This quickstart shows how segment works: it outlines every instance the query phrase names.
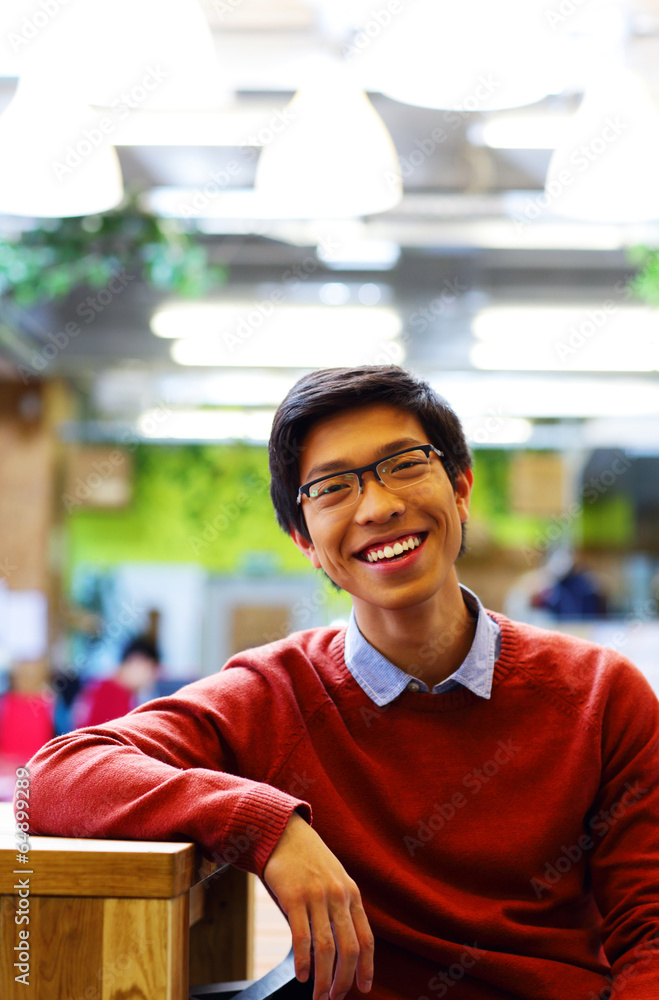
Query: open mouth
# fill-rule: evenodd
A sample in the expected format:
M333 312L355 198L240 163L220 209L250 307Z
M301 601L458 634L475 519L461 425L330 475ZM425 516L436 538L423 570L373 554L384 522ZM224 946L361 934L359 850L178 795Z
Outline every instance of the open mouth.
M356 554L356 558L366 562L377 563L391 563L403 558L423 544L427 536L427 532L413 533L401 536L395 540L384 544L371 544Z

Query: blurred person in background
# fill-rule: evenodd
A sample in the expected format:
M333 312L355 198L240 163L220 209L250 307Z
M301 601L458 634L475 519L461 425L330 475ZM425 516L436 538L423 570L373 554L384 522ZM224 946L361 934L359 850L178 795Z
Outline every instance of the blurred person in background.
M8 688L0 697L0 800L12 800L16 766L24 765L37 751L55 735L54 716L55 698L48 684L50 673L46 660L17 662L10 671Z
M505 603L505 613L510 617L546 627L551 627L553 621L565 621L588 620L605 617L607 613L607 599L603 586L596 576L587 568L583 553L569 545L560 545L550 552L544 564L519 576L507 592Z
M549 584L534 595L532 602L533 607L547 610L555 620L588 620L605 616L607 609L605 596L599 583L593 574L585 567L582 554L568 550L565 554L563 562L554 569L554 578Z
M130 641L123 650L120 663L114 675L110 677L91 681L78 696L74 704L72 714L73 722L76 727L101 725L106 722L124 716L139 704L145 694L151 691L158 677L160 668L160 657L157 647L149 638L140 636Z

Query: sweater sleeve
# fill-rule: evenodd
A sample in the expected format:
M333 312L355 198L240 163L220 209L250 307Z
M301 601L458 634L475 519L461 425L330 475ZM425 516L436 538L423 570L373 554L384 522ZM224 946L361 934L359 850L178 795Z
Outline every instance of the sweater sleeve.
M599 793L588 818L589 834L593 842L591 869L595 899L603 918L602 935L604 949L611 966L612 985L615 996L631 1000L656 1000L659 981L659 777L659 702L644 676L629 661L619 658L615 668L602 719L602 769Z
M307 803L268 781L275 774L283 750L278 728L295 732L297 718L284 720L288 707L272 703L272 689L254 670L224 670L212 677L189 685L173 696L149 702L125 716L104 725L78 730L50 741L29 761L31 802L31 833L59 836L159 840L190 840L198 843L207 857L262 875L263 868L295 809L310 823L312 811Z

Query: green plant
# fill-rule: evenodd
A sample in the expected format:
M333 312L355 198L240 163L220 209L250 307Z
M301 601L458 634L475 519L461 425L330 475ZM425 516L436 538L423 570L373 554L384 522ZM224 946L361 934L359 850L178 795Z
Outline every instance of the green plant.
M631 294L653 306L659 306L659 249L642 246L637 246L629 249L627 256L630 264L638 268L638 273L629 280L628 287Z
M49 220L44 220L39 227L24 232L19 240L0 238L0 296L19 307L26 308L65 297L79 287L101 288L107 284L116 272L125 269L156 289L174 292L187 297L197 297L225 283L227 275L224 268L209 263L207 250L175 220L157 218L139 207L137 196L133 193L120 207L99 215Z

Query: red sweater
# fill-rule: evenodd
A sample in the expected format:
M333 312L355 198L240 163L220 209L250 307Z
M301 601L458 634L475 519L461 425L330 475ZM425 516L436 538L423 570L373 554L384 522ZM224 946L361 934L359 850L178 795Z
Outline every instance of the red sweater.
M334 628L313 629L234 657L221 672L140 707L122 720L59 737L38 753L30 764L32 832L73 836L194 839L215 860L225 859L259 875L295 807L309 820L359 885L376 939L374 999L405 1000L449 996L450 1000L590 1000L610 997L657 1000L659 990L659 703L642 674L619 654L583 641L511 622L497 615L503 634L490 701L461 688L442 695L405 691L386 709L377 708L351 676L343 659L345 631Z

